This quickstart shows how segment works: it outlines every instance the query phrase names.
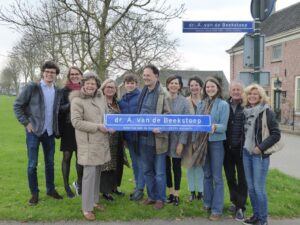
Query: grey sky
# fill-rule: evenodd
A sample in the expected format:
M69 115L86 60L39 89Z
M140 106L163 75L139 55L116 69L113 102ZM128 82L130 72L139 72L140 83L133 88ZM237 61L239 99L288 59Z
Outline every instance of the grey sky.
M185 3L186 11L182 19L178 19L170 22L168 29L172 36L172 37L180 39L180 46L178 50L182 58L180 65L181 69L216 70L223 70L227 78L229 78L229 56L225 51L234 45L244 34L240 33L182 33L182 20L188 20L205 21L209 20L232 21L252 21L250 9L251 0L168 0L173 4L178 4ZM16 31L9 29L7 25L0 25L0 70L4 67L7 53L16 43L20 37ZM298 2L300 0L277 0L276 7L276 11ZM0 7L11 3L15 0L0 0ZM36 0L27 0L30 2Z

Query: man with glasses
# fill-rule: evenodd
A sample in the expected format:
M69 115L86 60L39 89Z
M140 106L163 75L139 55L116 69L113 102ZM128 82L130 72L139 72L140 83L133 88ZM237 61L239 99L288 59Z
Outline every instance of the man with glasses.
M38 152L40 143L42 143L44 155L46 181L47 195L55 199L62 199L55 189L54 180L54 163L55 141L55 136L59 134L58 129L58 123L57 123L59 107L59 94L58 89L54 84L56 77L60 71L58 65L51 61L46 61L41 68L41 78L40 82L32 82L26 86L14 102L14 112L19 122L25 126L28 161L28 177L29 187L32 195L29 201L29 205L37 205L39 198L39 192L37 176Z

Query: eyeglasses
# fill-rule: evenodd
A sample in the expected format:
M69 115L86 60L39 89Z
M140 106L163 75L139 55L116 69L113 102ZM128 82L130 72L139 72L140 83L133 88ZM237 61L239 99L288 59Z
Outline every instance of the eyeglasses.
M80 76L82 74L78 73L70 73L70 76Z
M115 89L117 87L109 86L105 86L105 89Z
M56 74L56 71L48 70L44 70L44 73L51 74Z

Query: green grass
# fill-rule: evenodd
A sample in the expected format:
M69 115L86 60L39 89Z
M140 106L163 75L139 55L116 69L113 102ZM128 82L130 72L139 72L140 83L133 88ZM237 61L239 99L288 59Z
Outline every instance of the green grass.
M45 186L43 154L41 150L40 153L38 171L40 194L40 201L38 205L34 207L28 206L27 202L30 196L27 180L27 160L24 128L18 123L13 114L12 105L15 97L0 96L0 200L0 220L37 221L78 220L82 220L81 209L81 202L79 197L72 199L67 199L63 187L63 182L61 172L61 163L62 153L58 150L59 144L57 141L55 159L55 181L57 189L65 198L61 201L56 201L46 196ZM206 213L202 211L202 202L194 202L191 204L187 202L188 195L186 173L184 169L183 174L180 197L182 201L179 207L167 206L162 210L158 211L138 203L130 201L128 197L134 186L131 169L125 168L121 190L126 192L126 197L116 197L116 201L110 203L101 199L102 203L106 206L106 211L102 213L97 213L97 220L121 220L125 221L132 220L141 220L154 218L169 219L179 219L187 217L207 217ZM272 218L293 217L300 217L300 191L299 193L300 180L295 179L285 175L276 170L271 170L268 176L267 186L269 201L269 213ZM225 183L225 202L224 217L231 217L227 212L229 205L228 191ZM75 180L75 165L73 164L70 181ZM247 214L251 215L251 207L248 202L247 209Z

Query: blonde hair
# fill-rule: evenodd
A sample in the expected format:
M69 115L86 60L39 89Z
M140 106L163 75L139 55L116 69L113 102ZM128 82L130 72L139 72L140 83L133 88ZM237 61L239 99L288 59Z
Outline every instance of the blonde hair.
M112 79L109 78L105 80L104 81L101 86L100 89L102 92L104 96L105 94L104 93L104 89L108 83L113 83L114 84L116 89L116 93L115 93L114 97L116 100L118 96L117 93L118 89L117 91L117 83Z
M257 90L260 97L260 99L259 103L264 104L269 104L269 97L267 96L265 91L262 86L261 86L257 84L252 84L248 86L244 89L243 96L243 102L242 104L245 108L246 105L246 107L250 105L247 98L251 91L256 90Z

